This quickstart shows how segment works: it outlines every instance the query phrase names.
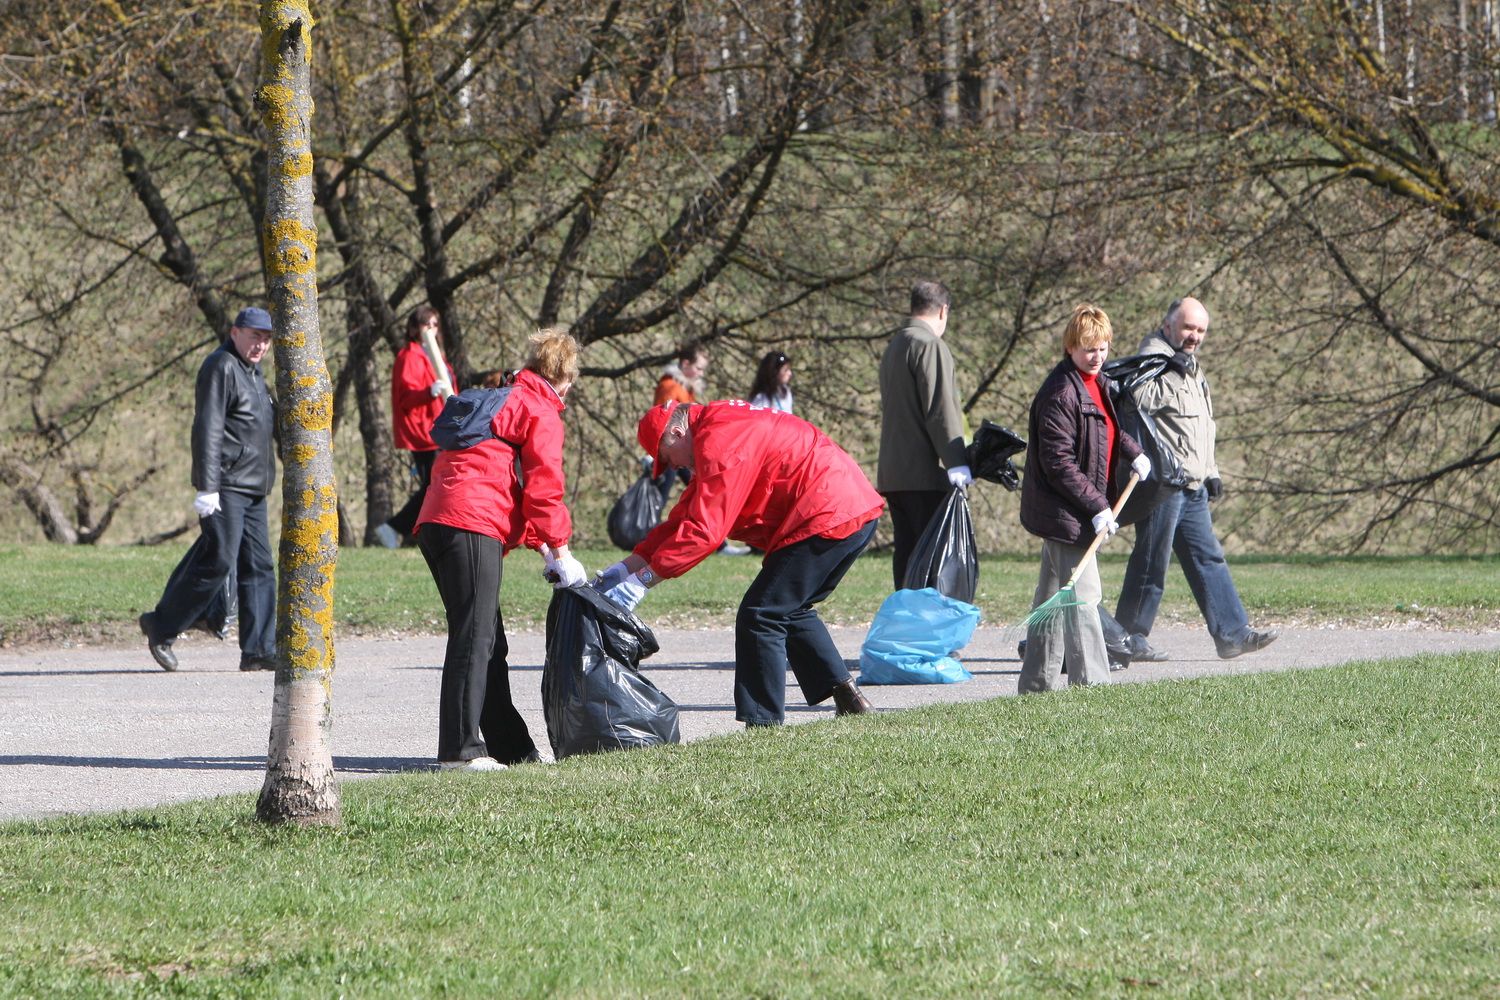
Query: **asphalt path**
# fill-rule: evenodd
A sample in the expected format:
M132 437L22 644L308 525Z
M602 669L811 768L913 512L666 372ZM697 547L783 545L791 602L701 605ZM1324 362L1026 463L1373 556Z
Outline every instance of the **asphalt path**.
M149 657L143 642L126 646L41 647L0 653L0 819L111 811L258 790L263 779L273 683L271 673L240 673L236 646L195 634L178 640L179 671L164 673ZM344 637L338 641L334 688L333 760L342 780L434 767L442 637L419 636L398 638ZM1219 660L1203 627L1163 626L1151 638L1173 656L1168 662L1136 665L1111 675L1116 682L1141 682L1327 666L1355 660L1475 650L1500 651L1500 633L1408 629L1290 628L1265 650L1229 661ZM649 677L678 703L683 740L739 731L732 705L733 647L731 629L661 629L659 654L641 664ZM1017 630L981 627L960 657L975 677L963 684L865 688L879 711L1014 695L1018 669ZM511 635L512 689L539 745L548 753L539 692L545 640L539 632ZM800 703L794 680L789 685L789 724L832 719L831 702L813 708ZM845 658L856 666L865 629L837 628L833 636Z

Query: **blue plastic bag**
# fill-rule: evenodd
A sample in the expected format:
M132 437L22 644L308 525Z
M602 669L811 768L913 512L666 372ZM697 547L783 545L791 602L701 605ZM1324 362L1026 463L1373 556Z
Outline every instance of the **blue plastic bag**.
M862 647L860 661L860 684L914 684L955 683L968 680L972 676L951 654L967 645L980 618L980 610L975 606L943 595L932 587L918 590L899 589L885 600L876 615Z

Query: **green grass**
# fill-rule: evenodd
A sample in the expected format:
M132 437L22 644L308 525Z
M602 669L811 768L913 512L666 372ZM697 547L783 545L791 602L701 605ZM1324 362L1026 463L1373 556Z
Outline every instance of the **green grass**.
M1179 683L1122 686L841 720L483 775L414 774L344 784L344 824L337 830L266 829L253 822L250 795L119 815L0 825L0 994L47 996L1034 996L1493 996L1500 982L1497 665L1493 656L1466 655Z
M1231 560L1234 575L1251 618L1261 622L1312 622L1419 623L1474 627L1500 627L1500 557L1426 557L1284 558L1248 556ZM12 642L61 637L134 638L135 616L153 606L185 543L153 547L0 546L0 632ZM356 631L442 632L442 607L418 550L350 549L341 553L337 578L336 619L341 628ZM712 556L684 578L654 588L641 611L657 625L729 625L745 588L760 568L760 558ZM978 602L989 625L1019 622L1029 608L1036 577L1035 555L984 558ZM829 622L866 625L890 590L889 554L877 552L860 559L822 609ZM509 628L541 628L548 600L547 586L540 578L540 559L530 552L515 552L507 560L501 600ZM1169 573L1163 612L1168 619L1200 620L1182 575L1175 567ZM1102 570L1107 604L1112 604L1124 571L1124 552L1104 556ZM578 554L590 572L604 567L622 555L612 550L583 550Z

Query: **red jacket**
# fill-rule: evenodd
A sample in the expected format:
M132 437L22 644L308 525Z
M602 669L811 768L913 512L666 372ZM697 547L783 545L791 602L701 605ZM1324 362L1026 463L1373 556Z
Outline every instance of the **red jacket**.
M392 377L392 405L395 448L411 451L431 451L437 448L430 435L430 428L442 410L444 401L431 395L430 387L437 379L435 370L419 342L412 342L403 347L396 356ZM455 383L450 366L449 379L450 385Z
M571 533L571 517L564 503L562 400L547 381L532 371L524 370L517 374L513 389L491 424L497 438L459 451L440 450L434 462L430 483L417 523L417 531L425 523L439 523L500 539L507 551L519 545L538 549L543 542L555 547L568 543ZM522 479L516 478L518 460Z
M730 536L770 553L811 537L846 538L881 514L884 503L856 462L815 426L788 413L751 408L745 401L729 400L695 407L690 419L695 467L692 479L665 521L652 530L634 551L662 578L680 576L712 553Z

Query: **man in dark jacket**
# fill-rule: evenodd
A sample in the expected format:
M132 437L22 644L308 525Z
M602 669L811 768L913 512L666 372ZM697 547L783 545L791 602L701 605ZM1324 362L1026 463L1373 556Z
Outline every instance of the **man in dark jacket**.
M893 586L902 588L909 557L924 530L953 487L966 488L974 481L967 463L964 419L959 403L952 356L942 338L948 327L951 304L950 290L937 281L918 281L911 290L909 321L889 341L880 364L881 430L876 487L889 506L893 528Z
M240 311L225 341L203 363L197 375L192 433L192 481L196 491L193 507L199 518L201 536L174 571L155 609L140 616L139 623L153 658L164 670L176 670L178 661L171 647L176 636L202 619L219 596L231 571L238 571L240 670L274 669L275 579L267 525L266 499L275 481L272 403L259 366L271 343L273 326L267 310L251 307Z

